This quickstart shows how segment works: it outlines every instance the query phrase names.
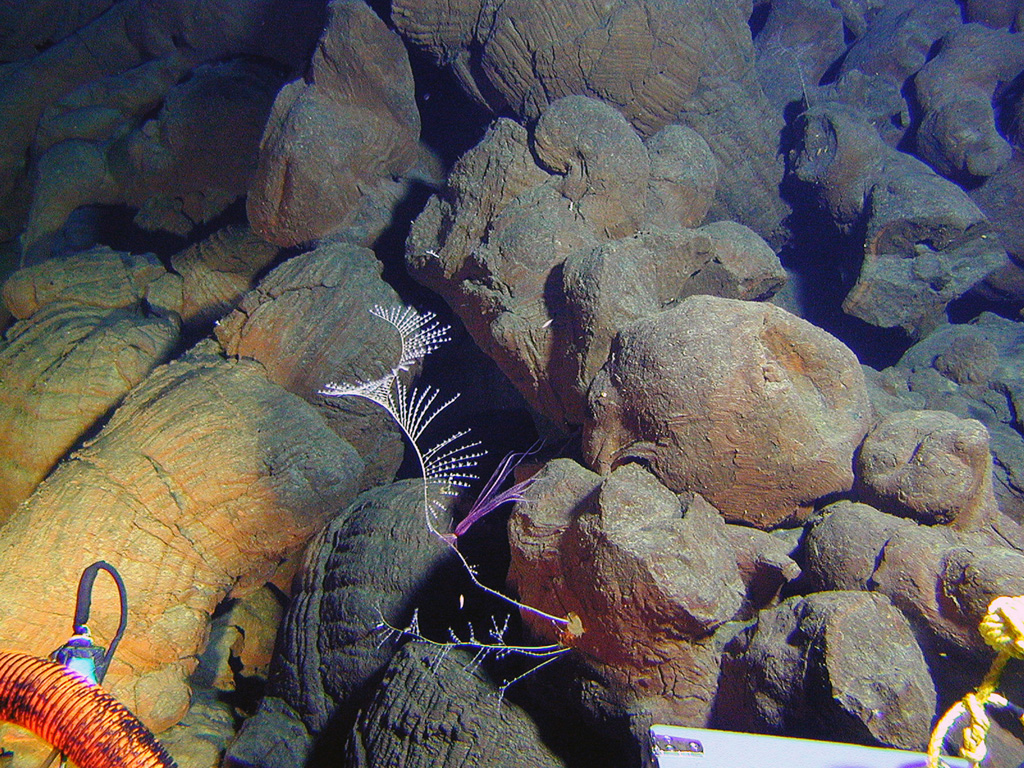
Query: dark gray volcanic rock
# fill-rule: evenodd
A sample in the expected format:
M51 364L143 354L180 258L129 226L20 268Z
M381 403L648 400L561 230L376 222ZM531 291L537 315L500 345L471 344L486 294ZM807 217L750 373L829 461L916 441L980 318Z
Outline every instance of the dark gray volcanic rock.
M925 747L936 702L935 689L908 620L884 596L864 592L826 591L803 597L793 597L774 608L761 612L757 621L728 644L723 665L723 693L719 708L720 726L774 733L797 732L822 738L858 741L919 750Z

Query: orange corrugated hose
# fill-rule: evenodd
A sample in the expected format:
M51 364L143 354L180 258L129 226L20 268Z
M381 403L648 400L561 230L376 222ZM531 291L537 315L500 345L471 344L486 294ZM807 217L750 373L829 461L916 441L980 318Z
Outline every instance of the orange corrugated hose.
M10 722L32 731L62 752L80 768L173 768L174 762L147 728L124 706L102 688L88 682L59 663L18 652L0 651L0 720Z

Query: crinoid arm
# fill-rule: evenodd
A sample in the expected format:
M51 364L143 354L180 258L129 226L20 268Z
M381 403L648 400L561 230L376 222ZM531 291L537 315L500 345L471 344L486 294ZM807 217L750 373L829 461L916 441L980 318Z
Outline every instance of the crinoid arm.
M397 627L388 622L379 612L379 621L375 629L380 633L383 643L406 638L427 644L439 650L436 660L438 664L456 649L469 650L472 656L467 665L467 669L478 666L487 659L501 659L512 656L524 657L535 661L528 670L502 683L498 689L499 702L510 686L571 650L568 646L559 644L537 645L516 645L508 642L509 620L507 615L501 624L494 618L486 637L478 637L470 625L463 638L450 629L448 640L436 640L425 636L420 629L418 611L414 611L410 623L404 627Z
M366 398L390 410L398 403L392 399L394 386L400 373L410 370L417 363L449 339L449 327L439 323L432 312L420 312L412 307L375 305L369 312L393 327L399 335L401 346L400 358L388 374L369 382L343 383L329 383L317 393L329 397L357 396ZM436 411L443 410L444 405Z
M498 490L521 462L536 449L524 452L507 454L487 482L469 511L454 529L453 534L456 540L469 530L475 523L504 504L524 501L523 493L533 482L534 478L529 478L515 484L503 491Z
M450 328L437 321L434 312L421 312L410 306L389 306L375 305L370 312L384 320L394 327L400 335L402 346L400 358L392 373L407 370L449 339Z

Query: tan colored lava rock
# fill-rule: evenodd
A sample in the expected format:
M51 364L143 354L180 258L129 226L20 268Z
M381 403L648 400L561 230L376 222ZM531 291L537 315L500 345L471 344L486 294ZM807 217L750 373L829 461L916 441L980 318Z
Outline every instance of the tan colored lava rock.
M989 449L989 434L983 424L972 419L962 419L946 411L909 410L891 414L874 427L865 439L858 453L857 464L858 493L868 502L885 511L915 518L922 522L950 524L960 531L980 528L998 512L992 484L992 458Z
M719 184L718 162L706 141L694 130L681 125L670 124L644 140L651 166L648 188L646 222L650 225L656 223L666 226L696 227L702 223L710 210Z
M336 0L328 5L329 20L319 41L307 77L287 84L277 96L260 145L259 166L247 199L247 212L253 229L268 240L284 247L327 235L344 226L364 193L361 187L372 187L409 170L422 156L418 143L420 125L410 64L403 43L366 4L357 0Z
M535 408L557 423L574 426L584 419L586 393L593 375L605 361L612 336L623 326L693 293L711 293L746 299L770 297L786 279L775 252L754 231L734 222L717 222L694 229L688 225L703 218L711 204L716 166L706 143L691 129L666 128L643 142L621 114L605 103L578 95L553 101L535 126L532 144L527 129L509 120L498 119L478 145L458 160L445 185L415 221L406 244L406 260L413 277L442 294L474 338ZM695 171L682 173L692 160Z
M1006 522L1017 528L1024 515L1024 442L1022 436L1024 400L1024 324L985 311L972 323L943 325L906 351L898 364L883 372L889 391L900 398L892 412L909 409L944 410L962 417L970 416L982 420L989 435L989 449L992 453L991 469L993 490L1004 519L998 526ZM1007 541L1014 541L1014 547L1024 552L1024 531L1007 532Z
M1024 594L1024 554L1002 545L999 536L975 533L961 534L947 526L912 524L896 529L879 554L872 578L874 590L886 594L908 617L927 627L930 633L970 654L979 662L986 663L991 659L991 648L986 645L978 631L978 625L994 596Z
M157 4L132 0L117 3L93 17L80 2L63 21L84 25L62 39L49 37L34 55L0 73L0 240L13 239L24 226L34 192L35 137L41 122L48 122L42 146L48 148L57 136L97 147L93 142L122 136L147 118L153 107L173 85L203 62L223 63L241 58L277 69L302 68L322 21L322 3L315 0L257 0L251 3L223 3L206 0L174 0ZM65 180L76 193L89 193L79 185L79 170L97 171L102 163L97 153L78 156L86 165L64 167L71 172ZM203 121L192 122L193 136L202 133ZM105 181L101 172L89 179L93 183ZM45 10L49 17L59 13L49 4ZM158 154L147 159L159 163L167 157ZM160 69L165 73L154 80L147 76ZM21 2L15 8L25 21ZM52 221L41 228L48 231Z
M182 359L158 369L131 393L97 437L58 468L0 529L0 593L0 646L45 656L69 635L76 586L82 568L104 558L120 570L128 592L129 624L107 678L111 690L151 727L159 731L179 720L189 703L186 679L204 642L212 609L229 593L240 594L263 582L281 560L297 550L334 512L354 497L362 463L354 450L339 438L307 403L268 381L258 363L227 360L208 342ZM110 639L117 624L116 591L99 583L94 594L90 625L97 638Z
M804 572L819 590L868 590L872 585L880 554L889 540L899 529L915 525L910 520L882 512L866 504L845 500L827 505L808 527L804 542Z
M937 53L914 75L913 86L921 114L921 121L915 136L915 153L942 175L958 181L992 175L1009 162L1013 152L1012 144L1000 135L993 105L996 93L1003 83L1011 81L1024 69L1024 35L1006 30L993 30L976 22L955 26L940 41Z
M7 519L59 461L83 436L156 366L169 357L178 341L178 322L172 318L146 315L136 308L106 310L66 303L52 303L9 329L0 348L0 432L5 436L0 446L0 523Z
M607 238L616 239L636 232L642 224L646 206L646 196L637 192L645 189L650 173L650 159L641 138L619 114L598 101L578 96L568 96L552 103L537 122L533 135L533 148L541 166L559 175L558 191L582 217L595 223Z
M815 519L804 539L805 571L812 585L819 589L877 591L887 596L919 628L987 664L992 655L976 628L994 596L1024 594L1024 554L1009 547L1005 535L993 529L962 533L949 526L919 524L908 518L882 512L863 503L841 501L826 507L821 516Z
M181 276L183 283L183 302L181 312L183 323L190 326L204 326L224 316L254 285L256 275L269 265L280 249L258 237L247 227L226 227L172 256L171 264L175 272Z
M669 310L628 325L615 340L609 360L591 386L583 449L588 462L603 474L631 460L642 460L672 490L699 492L731 520L766 528L806 517L816 498L852 488L853 453L868 428L870 409L863 374L854 354L833 336L773 305L693 295Z
M160 312L160 305L178 301L164 294L174 294L179 281L149 256L136 256L98 247L63 260L53 260L16 272L3 287L3 299L12 314L21 319L7 330L0 345L0 467L0 524L5 520L73 446L138 383L171 354L179 340L179 323L175 312Z
M370 381L388 372L400 355L400 337L385 322L369 313L376 304L391 305L399 301L393 289L381 279L381 264L370 249L344 244L329 244L292 258L272 270L216 328L216 336L229 354L260 361L272 381L307 400L315 400L315 393L330 381Z
M258 59L241 58L197 67L184 79L181 69L170 71L171 82L163 84L162 100L148 108L153 116L133 115L108 136L84 138L75 134L84 133L71 119L71 136L40 152L33 171L36 178L28 219L20 243L28 259L46 257L65 221L75 209L88 204L126 204L142 210L135 223L184 235L221 212L234 200L244 194L254 174L260 137L282 77L280 69Z
M740 616L747 619L758 611L778 602L781 589L788 583L797 579L802 573L800 565L790 557L791 551L784 541L769 533L746 525L728 524L724 526L725 534L732 546L740 576L746 590L746 600Z
M273 270L218 325L214 332L228 354L261 362L270 380L319 407L333 429L360 452L366 472L360 487L367 487L391 480L401 461L404 448L396 425L382 409L352 397L326 400L315 393L331 382L370 382L391 370L401 354L401 341L396 330L370 312L374 305L392 306L401 302L392 288L381 279L381 264L370 249L336 242L289 259Z
M673 0L617 0L605 3L580 3L564 0L539 4L532 0L397 0L392 7L392 21L407 40L425 48L452 69L465 91L499 114L514 114L523 124L533 123L553 104L565 96L584 96L603 101L617 109L644 138L675 122L693 129L711 146L720 168L721 183L715 206L716 218L736 219L771 240L784 214L775 190L782 173L776 156L777 130L782 125L769 106L751 65L754 55L747 15L739 6L705 0L681 5Z
M936 706L936 691L921 649L906 617L883 595L853 591L829 591L791 597L774 608L761 612L757 620L726 645L718 710L721 727L771 733L790 733L796 730L819 738L843 741L872 739L877 745L923 750Z
M878 327L901 327L918 338L945 321L945 306L1005 264L1007 258L991 223L963 189L939 175L919 159L889 146L864 114L844 103L824 101L808 110L802 122L803 133L799 149L790 154L795 176L813 186L820 202L840 229L864 233L864 258L857 281L843 301L843 311Z
M3 284L2 293L4 305L16 319L26 319L43 306L58 301L103 309L120 308L137 305L144 299L150 300L149 294L157 280L174 280L153 255L135 255L117 252L103 245L60 259L55 259L17 271Z
M528 502L517 505L509 526L512 555L509 578L523 602L557 616L577 615L583 631L568 640L597 671L608 691L604 698L633 715L639 710L656 718L672 718L671 722L705 723L709 715L718 678L718 651L710 636L717 627L734 617L744 606L746 587L737 562L737 552L717 511L697 495L683 508L679 498L636 464L621 467L603 479L567 458L547 463L525 494ZM523 618L541 635L554 639L552 623L526 613Z

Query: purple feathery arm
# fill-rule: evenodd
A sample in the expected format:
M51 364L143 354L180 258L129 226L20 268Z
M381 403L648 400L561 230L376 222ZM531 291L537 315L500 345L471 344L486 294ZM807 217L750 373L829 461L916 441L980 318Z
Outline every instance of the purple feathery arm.
M525 457L533 453L533 449L525 452L507 454L487 482L466 516L457 524L453 532L456 539L461 536L474 524L483 517L506 503L524 501L522 494L533 482L533 477L512 486L500 493L495 492Z

